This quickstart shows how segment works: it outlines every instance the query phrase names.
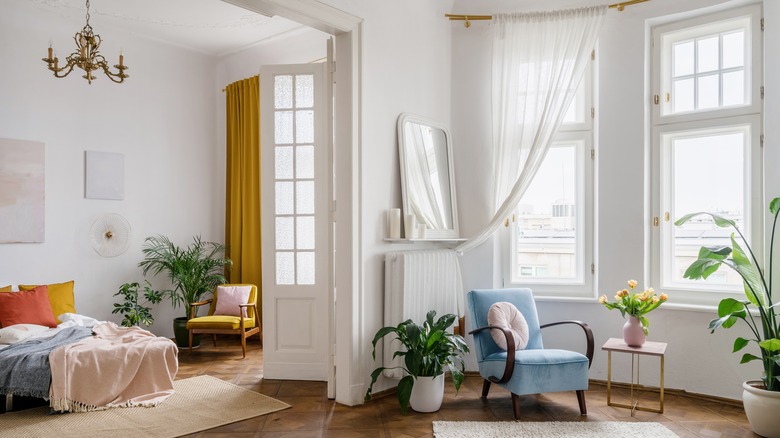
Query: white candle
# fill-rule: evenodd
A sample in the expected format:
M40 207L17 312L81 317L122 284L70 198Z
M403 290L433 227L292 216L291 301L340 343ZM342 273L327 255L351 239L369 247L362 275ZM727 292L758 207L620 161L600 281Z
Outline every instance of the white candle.
M413 239L417 237L418 230L417 229L417 224L416 215L412 214L405 215L404 227L405 239Z
M401 236L401 210L398 208L391 208L388 212L389 237L393 239L399 239Z

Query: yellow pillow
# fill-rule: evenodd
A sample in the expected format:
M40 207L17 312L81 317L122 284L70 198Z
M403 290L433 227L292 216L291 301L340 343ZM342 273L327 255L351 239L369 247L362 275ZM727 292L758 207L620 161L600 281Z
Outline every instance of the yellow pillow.
M11 285L7 285L9 286L0 287L0 292L12 292L12 287Z
M61 322L58 317L62 314L67 313L76 313L75 307L74 290L74 281L70 281L68 282L48 285L48 292L52 310L55 317L60 324ZM20 283L19 288L20 291L31 290L39 285L21 285Z

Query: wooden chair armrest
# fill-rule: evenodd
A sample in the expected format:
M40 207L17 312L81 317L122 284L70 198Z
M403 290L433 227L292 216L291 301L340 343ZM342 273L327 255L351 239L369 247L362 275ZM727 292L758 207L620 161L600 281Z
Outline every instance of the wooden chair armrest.
M585 332L587 344L586 356L589 361L589 369L591 367L594 351L594 339L592 331L587 323L581 321L571 320L562 321L545 324L540 326L540 328L544 328L558 325L567 324L574 324L580 326L583 330Z
M191 319L195 317L195 308L201 306L208 304L210 304L213 300L214 299L209 299L204 301L191 303L189 304L190 308L190 313L189 311L190 316L189 319Z
M514 338L511 333L507 328L495 326L486 326L475 329L468 333L472 335L485 330L494 329L501 331L504 335L507 342L507 355L504 373L500 379L493 376L489 376L488 380L494 383L499 383L499 384L507 382L512 376L514 370L515 360L515 354L516 348Z

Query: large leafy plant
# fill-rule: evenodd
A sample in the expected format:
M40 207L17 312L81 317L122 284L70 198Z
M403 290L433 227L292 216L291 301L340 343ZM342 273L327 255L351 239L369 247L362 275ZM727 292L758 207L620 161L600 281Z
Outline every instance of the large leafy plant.
M376 347L379 340L388 335L393 334L403 348L395 352L393 357L404 357L404 365L396 367L378 367L371 373L371 382L365 397L366 401L371 399L373 386L384 369L402 369L408 374L400 380L397 389L397 395L403 414L407 413L414 381L419 377L434 377L443 373L445 366L449 368L457 392L464 379L465 366L461 354L469 352L468 346L462 337L448 331L458 317L452 314L445 314L434 322L436 311L432 310L427 313L426 319L422 326L415 323L410 319L400 323L397 327L390 326L381 328L376 334L372 342L373 348L372 356L376 360Z
M203 241L200 236L195 236L192 244L185 248L178 247L167 237L160 235L145 238L142 252L145 258L138 264L143 270L144 275L151 271L154 276L165 271L174 288L161 291L164 295L171 299L172 306L176 308L180 305L184 306L185 317L188 317L189 305L201 300L204 295L212 292L217 285L227 283L223 270L232 266L232 261L224 256L225 246L219 243Z
M679 227L698 215L708 215L718 227L734 229L731 235L731 245L702 247L697 258L684 273L684 278L697 279L705 279L724 265L736 271L743 281L746 300L727 298L721 300L718 307L718 318L711 321L709 326L712 332L721 327L730 328L740 320L745 321L754 336L751 340L739 337L734 341L733 352L740 351L754 341L759 348L761 357L748 353L743 354L741 363L746 363L756 360L762 361L764 372L763 378L766 389L772 391L780 391L780 326L778 326L777 309L780 303L773 303L773 281L772 277L773 259L773 248L780 204L780 197L770 201L769 210L773 218L771 236L769 240L769 262L766 269L762 269L755 255L734 221L715 214L703 212L687 214L674 223ZM735 237L735 233L745 245L744 250Z

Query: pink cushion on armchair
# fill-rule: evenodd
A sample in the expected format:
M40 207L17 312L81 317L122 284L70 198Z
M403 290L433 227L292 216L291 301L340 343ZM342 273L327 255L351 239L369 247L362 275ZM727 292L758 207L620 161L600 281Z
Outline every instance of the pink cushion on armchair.
M216 305L214 315L240 316L246 317L246 308L240 309L238 304L247 304L252 286L218 286L216 292Z

